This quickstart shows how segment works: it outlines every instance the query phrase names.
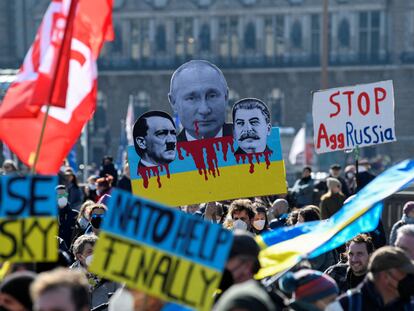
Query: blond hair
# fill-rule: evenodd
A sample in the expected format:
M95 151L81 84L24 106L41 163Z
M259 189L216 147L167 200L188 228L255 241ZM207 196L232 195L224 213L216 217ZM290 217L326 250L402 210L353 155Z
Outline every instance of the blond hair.
M39 274L35 281L32 284L30 290L31 296L33 301L36 301L40 296L49 291L60 288L68 288L71 293L71 299L75 307L75 310L81 310L86 307L86 308L90 308L89 287L88 282L84 273L74 270L70 270L66 268L57 268L57 269Z

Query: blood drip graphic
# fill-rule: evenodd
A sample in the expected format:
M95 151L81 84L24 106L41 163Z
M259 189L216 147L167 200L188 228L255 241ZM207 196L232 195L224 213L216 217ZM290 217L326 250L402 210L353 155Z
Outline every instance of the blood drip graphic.
M160 171L161 173L165 169L167 176L167 178L170 178L170 173L168 164L164 164L164 165L148 167L138 167L138 173L141 177L143 181L144 188L148 188L149 180L150 177L151 179L151 175L155 177L156 175L157 177L158 188L162 187L160 176Z
M233 136L227 136L225 137L215 138L199 140L187 142L180 142L177 144L178 156L180 160L184 159L183 152L187 156L191 156L198 170L200 175L204 175L204 179L208 181L208 175L213 175L213 177L220 176L220 172L218 167L218 163L216 149L220 151L220 144L223 155L223 159L227 162L227 153L230 145L232 152L234 152L233 141ZM204 151L206 154L206 160L205 162L204 155Z
M236 159L236 161L238 164L241 160L243 164L246 162L246 158L247 159L250 166L249 171L251 174L254 173L254 166L253 159L254 157L258 165L259 163L260 165L260 158L263 156L265 160L267 170L270 165L270 159L269 159L272 153L273 152L269 150L267 151L257 153L241 154L237 154L235 155Z
M194 125L195 133L196 137L199 138L199 130L198 121L194 121Z

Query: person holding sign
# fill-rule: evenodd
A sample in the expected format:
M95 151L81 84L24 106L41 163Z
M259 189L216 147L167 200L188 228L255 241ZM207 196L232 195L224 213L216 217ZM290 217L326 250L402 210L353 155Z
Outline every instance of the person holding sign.
M135 123L133 127L133 137L135 150L140 157L139 167L148 167L157 166L170 163L176 158L176 144L177 140L176 133L176 128L173 120L168 113L161 111L149 111L140 116Z
M269 151L267 144L267 138L271 132L270 114L268 108L265 103L258 99L252 98L245 98L235 103L233 107L232 112L234 131L234 137L237 142L239 147L234 154L258 153L261 152Z
M184 128L177 137L179 141L191 141L201 139L228 136L232 135L232 126L225 123L225 112L228 101L228 88L227 83L223 74L219 68L210 62L202 60L192 60L182 65L173 73L170 84L170 90L168 97L173 110L177 114Z

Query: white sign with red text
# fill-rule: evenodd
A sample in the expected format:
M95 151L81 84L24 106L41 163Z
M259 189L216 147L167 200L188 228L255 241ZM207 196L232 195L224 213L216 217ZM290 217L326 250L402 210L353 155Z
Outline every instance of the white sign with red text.
M314 139L315 149L317 153L324 153L333 151L353 149L357 147L369 146L396 141L394 115L394 101L393 84L391 80L373 83L346 87L334 88L326 90L318 91L313 94L313 103L312 107L314 130Z

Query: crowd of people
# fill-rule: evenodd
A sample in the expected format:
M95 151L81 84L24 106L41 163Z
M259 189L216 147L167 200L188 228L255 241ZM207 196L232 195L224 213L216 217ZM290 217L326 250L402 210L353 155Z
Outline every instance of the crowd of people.
M347 167L343 178L340 164L331 165L328 178L321 180L313 180L311 167L304 167L301 178L296 181L285 195L248 198L183 206L176 207L182 211L234 231L234 241L228 258L220 285L216 292L213 310L414 310L414 202L410 201L404 205L402 218L393 225L389 238L380 224L375 231L358 235L341 247L309 260L304 260L288 271L261 282L254 280L254 276L260 269L259 255L260 249L254 237L280 228L305 222L330 218L366 183L376 177L369 172L369 162L361 162L362 170L357 175L354 167ZM100 172L90 177L80 186L75 171L64 165L59 173L59 184L56 189L59 229L57 238L59 245L59 259L56 263L14 264L0 284L0 311L53 310L173 310L174 306L112 281L104 279L88 271L94 252L94 247L99 237L101 225L107 211L107 203L115 186L131 193L128 163L119 179L111 157L107 156L103 160ZM2 166L2 175L20 174L16 163L7 159Z

